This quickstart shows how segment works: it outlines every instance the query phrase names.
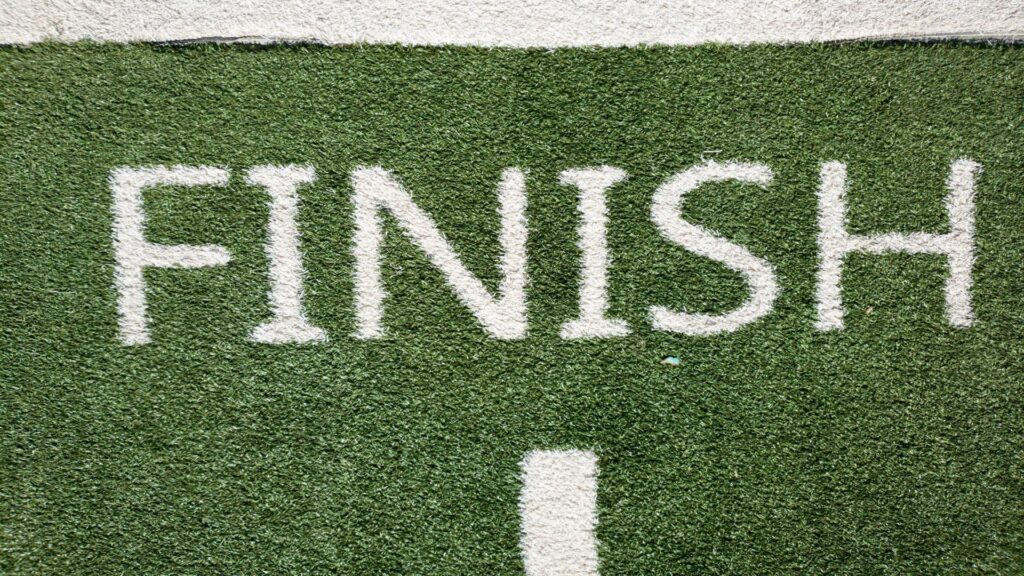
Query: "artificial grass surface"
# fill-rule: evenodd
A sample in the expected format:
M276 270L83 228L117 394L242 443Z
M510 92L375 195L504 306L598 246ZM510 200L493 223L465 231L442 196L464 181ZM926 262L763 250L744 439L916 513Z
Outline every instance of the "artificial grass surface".
M536 51L383 47L165 47L82 45L0 49L0 347L0 571L9 574L522 574L518 548L518 462L529 449L590 448L600 456L599 509L602 574L1021 574L1024 563L1024 48L971 45L893 45ZM392 169L490 290L499 282L495 186L506 165L529 169L529 338L516 342L491 341L426 260L389 222L384 261L386 339L368 342L353 340L350 170L373 163ZM976 326L949 328L943 312L944 259L936 257L852 255L844 268L845 331L815 332L816 191L821 161L846 160L850 176L851 232L945 231L944 183L950 161L965 155L985 166L977 187ZM731 335L688 337L651 331L645 310L653 303L709 313L729 310L747 298L743 278L662 239L648 217L654 188L703 157L767 162L776 173L773 186L710 185L686 197L682 217L719 232L775 264L782 290L772 315ZM147 191L148 237L153 242L225 245L235 258L227 268L146 272L153 344L131 349L118 343L108 173L115 165L220 164L233 169L230 187ZM332 339L321 346L272 346L247 342L248 331L268 317L265 255L266 194L241 182L245 169L258 163L313 163L320 180L300 190L307 311ZM629 320L634 334L620 339L566 343L557 329L577 314L576 190L557 185L560 170L605 163L624 168L631 178L609 191L612 315ZM677 368L657 363L667 353L683 359Z

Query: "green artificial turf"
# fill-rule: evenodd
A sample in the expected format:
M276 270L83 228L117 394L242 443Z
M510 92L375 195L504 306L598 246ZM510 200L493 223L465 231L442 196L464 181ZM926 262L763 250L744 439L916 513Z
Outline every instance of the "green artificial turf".
M0 48L0 572L7 574L331 574L522 575L518 544L519 460L532 448L594 449L600 459L598 534L603 575L1024 574L1024 47L950 44L528 51L391 47L120 46L80 44ZM351 169L376 163L393 170L474 272L493 290L499 282L496 187L502 167L528 169L529 338L513 342L492 341L447 287L439 273L389 219L383 271L388 291L382 341L354 340ZM956 330L944 320L942 257L852 255L844 268L845 331L815 331L816 191L821 161L848 162L851 232L946 231L944 183L951 159L967 156L985 166L977 186L977 261L974 273L975 327ZM774 263L782 290L772 314L732 334L695 338L651 330L646 311L651 304L712 313L730 311L748 296L744 278L664 240L648 217L654 188L703 157L764 162L776 172L771 187L711 184L686 197L681 217L716 231ZM233 170L230 187L147 190L148 238L156 243L223 244L235 258L226 268L147 271L153 344L127 348L118 342L108 172L117 165L220 164ZM274 346L247 342L248 331L269 317L265 255L266 193L242 182L247 167L269 163L311 163L320 179L300 192L307 311L331 336L326 345ZM631 177L608 192L611 314L631 323L632 336L588 342L562 341L558 326L577 315L576 189L558 185L560 170L601 164L622 167ZM679 356L679 367L658 364L663 355Z

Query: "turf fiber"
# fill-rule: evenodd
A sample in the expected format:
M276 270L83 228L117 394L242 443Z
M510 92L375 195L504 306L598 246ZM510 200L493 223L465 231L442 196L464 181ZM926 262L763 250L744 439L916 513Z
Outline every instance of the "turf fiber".
M1023 574L1024 556L1024 47L957 44L866 44L792 47L505 50L389 47L44 45L0 50L0 571L6 574L468 574L523 574L518 547L519 460L532 448L594 449L600 459L598 534L603 575ZM529 337L515 343L491 340L426 259L388 219L384 262L386 339L354 340L351 169L376 163L392 169L472 269L492 291L499 281L495 185L507 165L528 169ZM944 183L951 159L967 156L979 162L973 328L955 329L945 321L942 288L948 271L941 256L852 255L844 269L845 331L822 333L814 330L818 170L823 160L849 163L851 232L946 231ZM645 311L651 304L712 313L730 311L748 296L743 277L662 239L648 216L655 187L702 158L766 162L776 173L771 187L711 184L688 196L681 213L774 263L782 291L771 315L730 335L691 337L652 331ZM147 190L148 240L164 243L221 243L235 256L226 268L147 271L153 344L127 348L118 342L108 173L116 165L213 164L233 169L229 187ZM268 163L311 163L320 179L300 191L307 311L331 338L318 346L276 346L247 342L250 329L267 319L266 193L242 182L247 167ZM601 164L619 166L631 177L608 192L611 314L630 321L629 337L583 342L562 341L558 326L577 315L576 190L557 184L560 170ZM680 366L660 365L662 355L679 356Z

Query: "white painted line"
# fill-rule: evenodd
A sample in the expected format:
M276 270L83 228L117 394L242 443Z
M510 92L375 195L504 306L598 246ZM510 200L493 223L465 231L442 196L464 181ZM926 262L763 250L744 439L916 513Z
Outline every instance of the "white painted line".
M972 272L974 261L975 229L974 203L975 195L975 180L983 167L972 160L961 158L951 162L947 184L948 193L945 201L951 232L941 234L920 232L901 234L852 235L847 232L846 198L847 184L846 164L837 161L827 162L821 165L821 182L818 193L819 257L817 300L818 319L815 327L822 331L843 329L844 312L841 293L842 270L846 254L854 252L877 254L900 252L915 254L945 255L948 260L950 272L945 289L946 311L949 324L961 328L971 327L974 317L971 301Z
M250 185L264 187L270 195L267 240L265 250L269 265L269 276L271 287L268 295L274 318L256 327L251 335L252 341L275 344L318 342L327 341L327 336L324 330L311 324L305 313L303 302L305 271L303 267L300 246L300 233L297 222L299 207L298 187L316 180L315 169L311 166L282 166L264 165L251 168L244 179Z
M550 47L783 43L869 39L1024 39L1024 5L1018 0L777 0L679 0L667 1L621 0L386 0L248 0L244 2L213 2L203 0L6 0L0 3L0 43L31 43L45 40L148 41L185 41L194 40L248 42L303 41L334 45L354 43L526 47Z
M597 576L599 562L595 530L597 523L597 457L593 452L575 450L553 451L538 450L528 453L521 464L523 483L519 504L521 519L521 537L520 544L526 576Z
M722 238L716 233L681 219L678 212L684 196L706 183L733 181L767 187L773 180L773 172L767 165L755 163L725 162L708 161L692 167L671 177L655 191L651 209L651 218L665 238L699 255L719 262L744 276L751 292L750 298L739 307L725 314L715 315L674 311L662 306L653 306L648 309L654 329L693 335L709 335L734 331L769 314L780 291L774 268L768 261L754 255L746 248Z
M527 333L527 234L525 174L517 168L507 168L502 173L498 187L499 211L501 219L500 242L503 250L500 265L503 274L498 297L491 294L480 280L468 270L428 214L417 206L410 195L392 173L380 167L358 167L352 173L353 197L355 224L353 251L355 262L354 272L357 318L357 339L373 339L383 336L382 318L384 301L387 295L381 275L381 247L384 236L379 212L384 208L394 216L405 235L426 254L430 260L443 274L458 298L475 316L492 337L506 340L523 339Z
M143 205L143 190L156 186L224 186L228 184L229 170L207 166L154 166L133 168L124 166L111 170L109 179L113 200L113 241L115 256L115 284L118 294L119 336L124 345L140 345L149 343L151 339L148 327L146 292L144 273L145 268L170 268L191 269L225 265L231 261L231 254L221 245L166 245L150 243L145 239L146 217Z
M578 210L582 219L578 229L578 246L582 255L579 295L580 318L562 324L560 334L563 339L602 338L628 335L630 331L628 325L624 320L606 317L608 309L607 271L611 260L607 243L606 231L608 218L605 196L606 190L627 177L626 171L608 166L602 166L597 168L571 169L563 171L560 176L560 183L565 186L576 186L579 190Z

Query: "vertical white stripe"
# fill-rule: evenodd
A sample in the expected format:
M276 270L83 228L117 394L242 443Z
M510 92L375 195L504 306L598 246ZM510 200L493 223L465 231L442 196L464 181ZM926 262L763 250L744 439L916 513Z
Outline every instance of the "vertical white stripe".
M946 235L949 239L947 247L950 275L945 287L946 310L949 323L957 327L968 327L973 324L974 316L971 298L972 275L975 258L975 179L982 169L980 164L969 159L960 158L954 161L951 165L946 185L948 192L945 204L950 223L950 232Z
M846 167L845 163L832 161L822 164L820 171L820 185L818 191L818 220L819 232L818 239L819 267L817 273L817 311L818 315L816 326L818 330L842 329L843 323L843 314L841 295L841 282L842 268L847 248L846 215L846 196L847 192Z
M383 305L386 295L381 275L381 249L383 242L382 223L378 208L379 202L375 194L382 185L378 180L385 178L387 174L378 174L376 169L358 169L352 173L354 217L355 228L353 234L354 278L354 290L357 328L354 337L361 339L373 339L383 336L383 328L381 324L383 312Z
M523 486L520 496L521 534L520 544L526 576L597 576L599 572L596 531L597 521L597 456L592 452L575 450L531 451L521 463Z
M247 173L245 180L249 185L265 187L270 197L267 242L265 247L269 268L270 289L268 295L274 319L256 327L251 334L252 341L275 344L326 341L327 336L324 330L311 324L306 317L303 304L303 284L305 275L300 248L300 234L297 222L299 206L298 187L302 184L313 182L316 178L315 171L312 166L280 166L264 165L251 168Z
M606 314L609 307L607 289L607 272L611 259L607 243L607 224L608 218L605 197L606 190L627 177L625 171L609 166L602 166L594 168L564 170L560 176L560 183L565 186L574 185L579 191L578 209L581 219L578 229L577 245L581 252L581 269L579 283L579 319L564 323L561 328L561 338L566 339L600 338L629 335L629 328L625 320L608 318Z

